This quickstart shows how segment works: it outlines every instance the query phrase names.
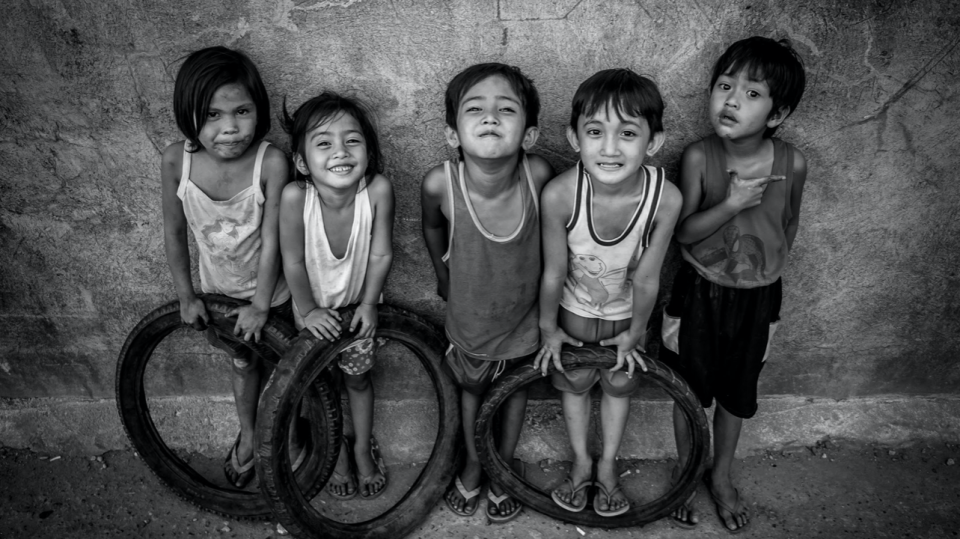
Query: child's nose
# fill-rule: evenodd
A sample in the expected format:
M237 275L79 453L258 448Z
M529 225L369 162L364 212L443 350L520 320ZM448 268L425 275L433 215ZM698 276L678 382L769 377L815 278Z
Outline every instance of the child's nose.
M603 137L603 141L601 149L604 155L614 155L617 151L617 141L615 136L608 135Z
M223 126L224 132L231 133L238 131L238 123L235 117L232 115L227 114L224 119Z

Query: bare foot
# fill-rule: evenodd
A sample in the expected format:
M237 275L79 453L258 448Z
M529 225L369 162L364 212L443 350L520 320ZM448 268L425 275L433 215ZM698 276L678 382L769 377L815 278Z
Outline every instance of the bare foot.
M694 528L699 521L699 518L694 509L692 503L696 496L696 490L694 490L683 504L674 511L671 516L675 524L684 528ZM675 484L680 474L680 466L679 464L672 470L671 477L671 485Z
M726 528L730 531L737 531L749 524L749 516L747 508L729 477L718 477L711 474L708 489L715 504L717 512Z
M570 481L564 483L552 492L567 505L580 508L584 499L587 495L587 489L583 488L578 490L575 488L592 479L593 462L589 458L582 461L578 460L573 463L573 467L569 475Z
M594 503L595 509L605 512L616 511L630 504L629 500L622 491L618 489L619 479L617 472L615 461L608 461L601 458L598 462L597 471L597 480L598 484L602 485L610 495L609 499L603 496L597 496Z
M449 505L456 511L462 513L472 513L479 502L479 496L475 496L466 501L456 487L451 487L445 495L445 498ZM468 460L460 473L459 477L465 489L469 492L479 487L480 483L482 470L479 461L470 461Z

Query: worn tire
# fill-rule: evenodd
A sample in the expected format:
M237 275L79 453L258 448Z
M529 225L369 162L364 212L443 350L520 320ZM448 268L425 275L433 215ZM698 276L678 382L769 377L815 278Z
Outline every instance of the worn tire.
M119 356L116 375L116 392L119 415L130 442L153 473L180 498L203 509L229 517L253 519L270 517L270 506L258 491L242 491L213 484L180 458L166 443L155 425L144 389L144 375L156 347L175 330L190 327L182 323L178 301L172 301L147 314L130 333ZM311 423L311 440L336 440L339 444L340 402L333 394L328 379L322 378L312 385L305 401L303 416ZM291 347L296 337L296 331L286 323L271 318L263 329L260 343L250 346L266 361L276 363L281 355ZM231 309L247 303L224 296L202 295L212 326L222 338L231 339L235 320L225 316ZM326 479L320 472L331 453L331 448L314 443L307 459L298 472L298 479L308 492L318 492Z
M343 523L325 517L310 505L311 496L306 496L290 483L289 460L285 451L275 449L286 437L286 430L294 403L300 399L305 387L328 368L352 338L346 335L333 342L317 338L303 330L300 338L281 360L272 379L264 391L258 415L258 475L261 479L261 485L277 519L294 536L304 538L396 538L404 536L423 521L442 496L452 477L460 430L459 401L455 386L440 369L447 342L442 332L422 318L397 307L379 305L377 336L399 341L419 359L430 378L438 400L438 431L431 455L421 473L407 493L390 509L374 519L357 523ZM341 320L352 320L354 308L340 309Z
M492 423L498 409L510 394L524 385L543 378L541 372L529 364L520 366L500 378L491 389L481 406L478 416L475 438L481 463L491 482L499 483L505 491L529 507L543 514L565 522L593 527L610 528L641 526L669 515L693 493L705 469L710 437L706 416L699 402L683 379L660 361L644 356L648 371L635 370L666 391L679 406L690 427L692 445L690 457L677 482L661 497L641 505L633 504L628 512L615 517L601 517L589 509L578 513L566 511L554 503L549 492L544 492L517 476L506 464L497 452L494 441ZM588 345L580 348L564 347L561 361L565 370L596 367L611 368L616 364L616 352L607 348ZM554 367L550 364L550 372L555 372Z

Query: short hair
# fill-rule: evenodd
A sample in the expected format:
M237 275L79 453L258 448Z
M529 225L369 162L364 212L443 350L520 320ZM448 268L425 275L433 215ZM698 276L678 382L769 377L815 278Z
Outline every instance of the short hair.
M188 56L179 70L175 82L173 107L177 126L192 145L192 151L200 150L199 134L206 120L211 100L218 89L227 84L238 84L244 87L252 99L257 110L257 120L253 143L261 140L269 131L271 127L270 104L266 89L255 65L244 53L221 46L216 46L196 51Z
M540 110L540 100L538 92L533 83L519 68L499 63L484 63L471 66L458 73L448 84L445 94L446 122L448 126L455 130L457 129L457 114L461 100L471 87L492 76L500 76L504 78L519 98L525 114L525 128L538 126L538 118Z
M665 106L657 85L651 80L628 69L619 68L600 71L581 83L573 97L570 121L570 127L576 132L578 119L582 116L592 116L602 109L606 109L612 103L619 118L623 119L624 114L646 119L652 135L663 131L663 113Z
M324 91L319 95L312 98L300 105L292 115L288 113L284 97L281 124L285 132L290 136L291 148L294 153L304 157L307 134L322 124L336 119L347 113L355 118L360 125L367 149L367 167L365 171L365 177L369 182L375 175L383 172L383 159L375 125L372 120L373 114L367 105L354 98L346 97L331 91ZM310 177L301 173L293 166L294 179L303 182L312 181Z
M721 55L714 66L709 87L711 91L720 75L736 75L745 69L749 80L764 81L769 86L773 103L771 116L783 107L789 107L789 114L793 113L799 104L805 89L805 73L802 59L787 39L775 40L759 36L755 36L735 42ZM777 128L768 128L763 136L771 137Z

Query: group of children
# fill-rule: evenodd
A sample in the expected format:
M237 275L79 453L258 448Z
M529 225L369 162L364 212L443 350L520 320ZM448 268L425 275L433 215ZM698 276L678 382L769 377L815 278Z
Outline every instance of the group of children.
M806 167L802 153L771 135L800 102L805 83L803 65L788 43L755 37L734 43L716 62L710 82L709 117L715 133L688 146L683 154L678 187L666 179L663 169L643 163L664 145L663 101L654 82L627 69L602 70L583 82L574 94L567 138L581 160L559 176L545 159L529 152L538 139L539 93L518 68L495 63L473 65L453 77L446 90L446 140L460 155L426 172L421 191L423 236L437 276L437 292L447 303L445 327L450 344L442 367L459 388L466 459L444 498L457 515L474 515L485 480L474 440L476 415L486 392L497 377L518 364L533 364L559 391L574 460L570 475L550 495L565 511L583 511L592 486L596 514L607 517L628 512L631 503L620 487L616 460L645 349L648 323L657 300L661 267L672 236L678 240L683 260L664 314L662 358L685 378L705 408L715 400L713 466L707 476L708 491L726 528L735 533L749 523L746 507L732 481L731 466L743 419L757 412L757 382L779 317L782 269L797 230ZM287 317L319 338L336 339L346 327L357 336L339 359L354 425L353 447L343 446L328 492L339 499L377 496L386 488L387 476L373 433L373 391L369 375L376 353L377 306L392 259L393 189L384 175L377 135L367 109L355 100L326 92L305 102L291 116L284 105L283 124L291 139L292 162L262 139L270 127L269 101L256 67L241 53L218 46L191 54L177 75L174 102L177 123L187 140L164 150L162 168L166 249L185 323L200 327L208 317L191 284L186 230L190 227L197 239L202 290L251 301L234 312L236 336L257 341L268 316ZM240 432L224 463L224 474L239 488L253 479L253 434L260 380L257 356L208 332L208 339L231 356ZM524 390L512 393L501 410L498 453L512 463L528 399ZM614 368L563 370L560 347L586 343L617 349ZM485 512L492 522L515 519L523 503L490 482ZM591 389L599 381L602 453L595 463L587 448ZM673 411L678 457L674 480L688 458L690 437L681 412ZM690 497L671 517L683 528L697 524ZM349 324L337 311L358 304Z

